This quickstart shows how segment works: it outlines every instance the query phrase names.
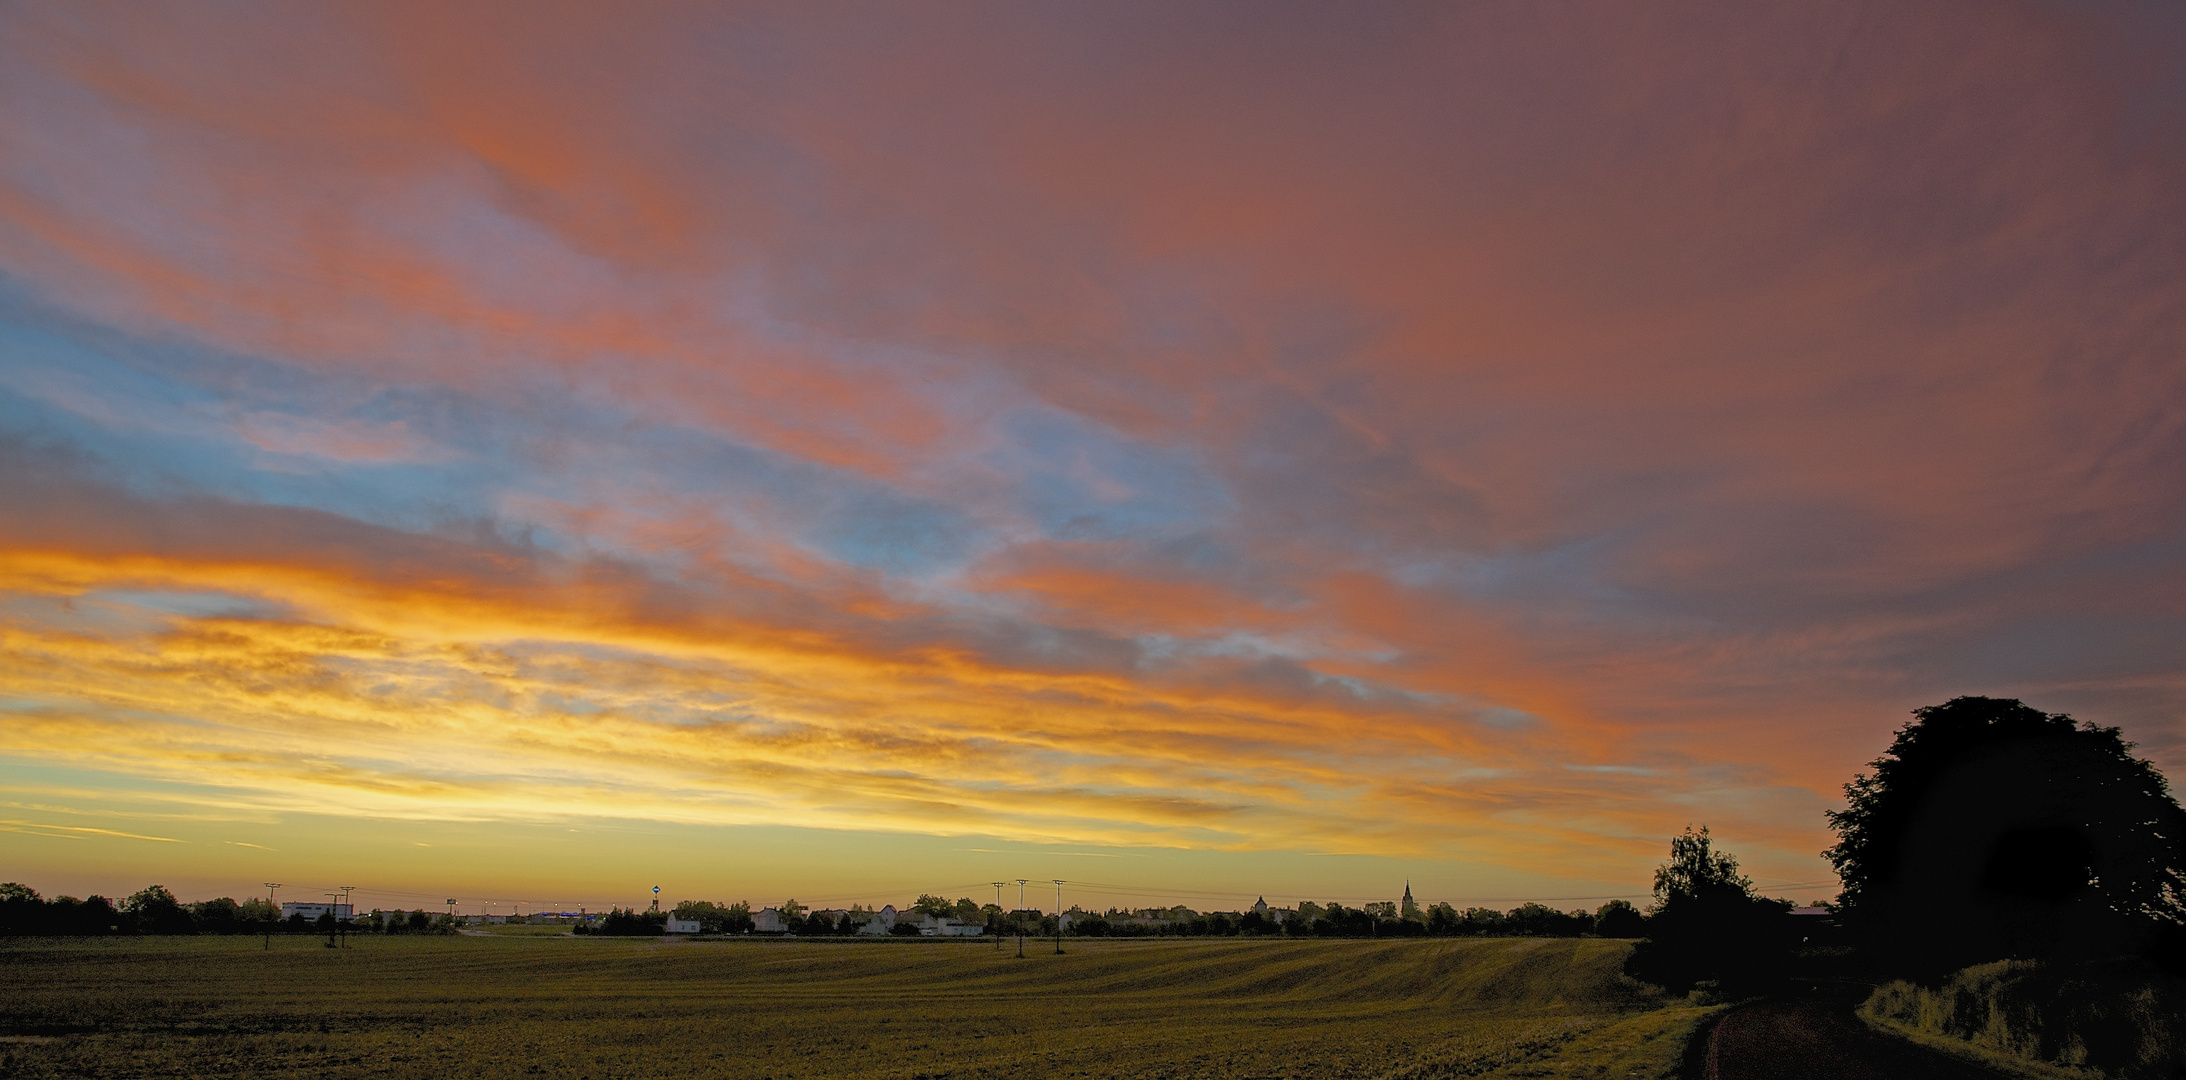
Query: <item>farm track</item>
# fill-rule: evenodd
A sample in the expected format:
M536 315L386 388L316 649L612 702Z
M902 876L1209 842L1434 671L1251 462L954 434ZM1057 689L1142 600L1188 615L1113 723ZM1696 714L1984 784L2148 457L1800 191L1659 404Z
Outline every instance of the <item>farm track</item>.
M0 946L0 979L23 990L0 1002L0 1035L55 1036L50 1043L0 1043L0 1076L232 1075L573 1077L724 1076L764 1078L1198 1077L1669 1076L1699 1009L1664 1002L1617 975L1627 945L1600 940L1210 941L1069 941L1064 957L1029 949L1026 960L973 942L691 942L550 938L363 939L344 951L290 939L265 953L256 939L133 940Z
M1825 998L1821 999L1764 1002L1739 1008L1724 1015L1708 1035L1706 1080L1893 1080L1918 1077L1922 1080L2010 1080L2012 1075L1869 1029L1852 1015L1852 1002Z

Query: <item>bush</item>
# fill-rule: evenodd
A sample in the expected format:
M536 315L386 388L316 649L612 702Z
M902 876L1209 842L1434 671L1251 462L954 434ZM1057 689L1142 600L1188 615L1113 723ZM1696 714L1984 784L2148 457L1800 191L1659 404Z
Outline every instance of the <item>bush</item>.
M1935 989L1900 980L1877 989L1860 1009L1865 1016L1933 1035L1959 1039L1999 1054L2056 1065L2097 1069L2108 1075L2135 1080L2186 1075L2186 988L2142 966L2126 964L2066 967L2032 961L2000 961L1962 969Z

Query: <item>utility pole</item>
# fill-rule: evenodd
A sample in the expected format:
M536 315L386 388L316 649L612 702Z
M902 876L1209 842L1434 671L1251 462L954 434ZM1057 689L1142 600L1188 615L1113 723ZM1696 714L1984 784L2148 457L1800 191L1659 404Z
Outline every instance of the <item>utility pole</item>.
M996 908L1001 911L1002 890L1007 882L998 881L993 884L997 891L997 897ZM995 935L996 951L1000 951L1003 925L998 921L996 926L997 934Z
M1024 958L1023 947L1024 931L1021 914L1013 916L1017 924L1017 950L1017 958ZM1021 913L1024 909L1024 889L1029 879L1015 879L1020 888L1020 906L1017 912Z
M338 916L337 921L344 927L342 939L346 948L346 936L348 925L354 921L354 909L351 894L356 886L341 886L342 904L348 913L346 917Z
M1062 923L1063 914L1062 897L1062 886L1065 882L1061 879L1052 879L1057 889L1057 922L1055 942L1055 955L1063 955L1060 944L1060 940L1063 928Z
M329 938L326 946L331 948L336 947L335 935L336 929L341 921L334 916L334 911L339 910L336 906L341 894L337 891L326 893L330 900L328 917L329 921Z
M282 883L264 883L269 890L269 905L272 909L273 919L268 922L266 932L264 948L270 951L270 941L271 929L279 920L279 907L276 899L277 889L283 885Z

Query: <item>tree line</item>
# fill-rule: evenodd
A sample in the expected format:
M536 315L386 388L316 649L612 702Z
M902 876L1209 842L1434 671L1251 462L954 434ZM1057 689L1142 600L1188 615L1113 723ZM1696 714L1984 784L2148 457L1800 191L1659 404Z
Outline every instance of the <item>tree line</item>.
M1621 898L1592 910L1562 911L1534 902L1504 911L1476 906L1461 910L1446 902L1402 910L1393 901L1352 906L1306 902L1282 916L1257 912L1201 912L1180 906L1141 914L1114 908L1100 914L1075 910L1062 935L1084 937L1248 937L1345 938L1452 937L1640 937L1645 926L1642 911ZM891 932L898 936L918 936L917 916L929 915L983 927L985 935L1049 937L1058 934L1057 915L1008 911L995 904L923 894L905 912ZM788 934L800 937L845 937L860 934L877 912L857 905L845 911L813 911L791 899L778 909ZM750 904L686 900L671 909L675 918L699 922L702 933L735 935L754 931ZM615 908L591 925L576 927L576 933L616 936L665 934L670 913Z
M375 912L363 918L337 922L330 913L308 921L300 913L283 919L278 908L265 899L219 898L184 904L162 885L150 885L118 903L104 896L43 898L37 890L18 882L0 883L0 936L217 935L257 935L281 933L327 933L336 928L352 933L413 934L453 934L456 923L448 915L420 910L405 912Z

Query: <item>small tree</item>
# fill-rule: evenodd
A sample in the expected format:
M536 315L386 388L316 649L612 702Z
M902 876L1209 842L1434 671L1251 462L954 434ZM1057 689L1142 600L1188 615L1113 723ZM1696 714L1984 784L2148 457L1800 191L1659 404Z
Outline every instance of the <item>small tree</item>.
M1786 969L1794 941L1789 902L1753 897L1750 879L1740 872L1735 857L1715 850L1705 825L1696 832L1690 826L1671 842L1671 858L1657 870L1654 902L1646 922L1647 939L1635 947L1626 964L1627 974L1680 992L1709 982L1744 991L1778 979Z
M1738 861L1730 853L1714 851L1708 829L1704 824L1696 833L1689 825L1682 835L1671 839L1671 859L1658 867L1654 880L1654 903L1650 911L1659 911L1675 898L1691 898L1724 893L1749 894L1752 887L1751 879L1740 872Z

